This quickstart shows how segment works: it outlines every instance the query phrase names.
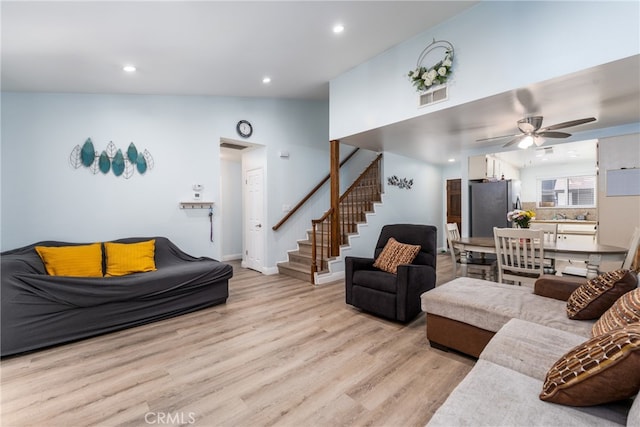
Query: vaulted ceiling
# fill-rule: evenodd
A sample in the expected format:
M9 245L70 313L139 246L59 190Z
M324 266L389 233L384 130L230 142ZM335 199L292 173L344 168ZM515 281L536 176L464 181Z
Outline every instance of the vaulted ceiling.
M1 90L55 92L240 96L307 99L327 99L329 81L355 66L475 5L476 1L194 1L113 2L1 1L2 28ZM517 133L516 120L528 115L543 115L545 126L582 117L595 117L598 121L567 130L574 134L568 141L597 137L607 130L640 123L640 58L636 56L497 95L344 138L342 142L379 151L387 151L446 165L448 158L458 158L461 152L501 151L502 140L477 144L476 139ZM137 66L135 74L122 71L124 64ZM331 32L335 24L344 24L344 32L337 34ZM266 75L272 79L267 85L261 81Z
M241 96L288 98L327 99L329 81L355 66L473 6L476 1L65 1L2 1L2 90L62 92ZM128 75L121 71L124 64L135 64L138 72ZM345 27L343 33L335 34L332 28L339 23ZM266 75L272 79L268 85L261 82Z

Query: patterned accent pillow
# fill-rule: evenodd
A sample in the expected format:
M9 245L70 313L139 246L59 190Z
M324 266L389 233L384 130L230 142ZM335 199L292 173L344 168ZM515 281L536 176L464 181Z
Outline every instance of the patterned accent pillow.
M393 274L397 274L397 267L402 264L409 264L414 260L421 248L421 245L413 245L401 243L392 237L390 237L382 251L375 261L373 266L382 270Z
M615 271L604 273L588 281L573 292L567 300L566 312L569 319L580 320L598 319L602 314L612 306L619 297L637 287L637 280L636 275L627 270L615 270Z
M616 328L621 327L636 322L640 322L640 287L634 290L625 294L618 299L609 310L608 309L592 327L592 336L596 336L610 331Z
M547 373L540 396L541 400L572 406L586 406L597 405L629 398L637 394L640 387L640 323L635 323L595 337L575 347L557 361Z

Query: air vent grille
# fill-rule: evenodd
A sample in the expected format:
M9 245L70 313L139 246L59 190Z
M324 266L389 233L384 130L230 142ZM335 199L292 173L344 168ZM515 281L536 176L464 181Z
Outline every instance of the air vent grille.
M419 95L419 107L423 107L429 105L447 100L448 98L448 86L444 85L438 87L423 94Z
M221 148L227 148L237 150L242 150L247 148L247 146L236 144L225 142L223 142L219 144Z

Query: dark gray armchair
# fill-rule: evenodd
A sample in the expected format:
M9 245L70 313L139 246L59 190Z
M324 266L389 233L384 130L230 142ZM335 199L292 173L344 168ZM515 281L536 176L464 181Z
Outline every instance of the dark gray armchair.
M425 292L435 287L436 277L436 253L437 231L436 227L428 225L395 224L383 226L374 253L374 258L350 257L345 257L346 303L382 317L402 322L408 322L414 319L421 311L420 295ZM373 267L374 261L382 251L390 237L395 238L398 242L421 246L420 251L412 263L398 266L397 275L386 272Z

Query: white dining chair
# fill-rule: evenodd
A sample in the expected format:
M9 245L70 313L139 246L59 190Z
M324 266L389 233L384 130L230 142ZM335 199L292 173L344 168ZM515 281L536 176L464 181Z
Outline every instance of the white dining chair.
M637 252L640 251L640 227L636 227L632 236L627 254L622 266L622 269L631 269L637 256Z
M542 230L544 233L544 243L551 243L555 244L557 242L558 224L556 223L531 223L530 229ZM544 269L546 274L555 274L555 259L550 259L548 258L544 260Z
M627 253L621 267L623 269L631 269L634 261L636 257L636 253L640 250L640 227L635 227L634 233L633 233L629 244ZM562 275L571 276L587 277L588 269L583 267L567 266L562 270Z
M469 256L456 249L454 245L455 241L460 239L460 234L457 223L446 223L448 247L452 257L453 271L453 278L470 275L474 276L479 275L482 279L494 280L496 276L496 259L484 256L480 257Z
M504 283L505 280L520 284L525 284L532 287L537 279L544 274L543 264L544 254L544 233L542 230L515 228L500 228L494 227L494 233L495 247L497 256L498 278L498 283Z

